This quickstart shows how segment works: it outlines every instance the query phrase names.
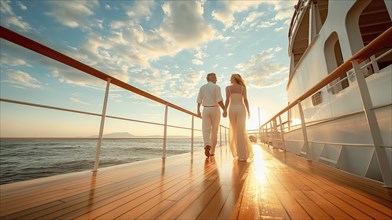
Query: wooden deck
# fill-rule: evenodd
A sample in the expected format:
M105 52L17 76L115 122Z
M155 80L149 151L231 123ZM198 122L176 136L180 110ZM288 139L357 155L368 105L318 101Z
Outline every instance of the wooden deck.
M56 176L0 186L1 191L0 215L1 219L113 219L260 219L264 218L275 219L392 219L392 206L391 191L382 187L380 183L360 178L316 162L311 162L290 153L255 145L255 159L251 162L234 162L226 147L218 148L215 157L206 160L202 151L168 158L164 161L157 159L101 169L97 174L90 171Z

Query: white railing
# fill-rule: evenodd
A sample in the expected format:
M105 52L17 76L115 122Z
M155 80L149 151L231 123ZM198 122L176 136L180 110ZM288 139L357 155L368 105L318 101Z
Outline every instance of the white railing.
M370 61L369 61L360 67L361 70L363 70L368 67L372 66L373 68L373 74L379 73L379 69L377 61L389 54L392 53L392 48L376 58L374 55L372 56L371 57ZM330 91L334 89L334 87L338 85L345 80L349 79L351 82L355 81L355 74L353 71L349 71L347 75L339 80L340 81L337 81L327 87L327 91Z
M194 147L194 132L202 130L194 128L194 118L199 116L192 112L137 88L124 82L123 82L116 78L91 67L83 63L50 48L1 26L0 29L0 36L4 39L30 50L34 51L59 62L102 80L106 82L106 88L103 103L103 108L101 114L65 108L40 104L0 98L0 102L6 102L15 104L35 107L69 112L100 117L101 119L99 131L99 135L97 141L96 155L94 164L93 171L97 171L99 166L99 161L104 129L105 127L105 119L109 118L146 124L163 126L163 136L162 159L166 159L167 137L167 127L190 130L191 132L191 152L193 155ZM106 110L109 92L109 88L112 84L120 87L124 89L137 94L161 104L165 105L164 123L153 122L128 118L106 115ZM168 113L169 107L181 112L185 113L191 116L191 128L187 127L172 125L168 124ZM226 135L228 130L227 126L220 125L220 144L222 147L222 129L224 132L224 144L227 144L227 139ZM74 138L78 140L82 138Z
M365 78L360 66L361 63L369 59L372 61L361 67L364 68L368 65L373 65L374 70L378 71L376 60L392 52L389 50L375 59L375 54L388 45L392 44L392 26L383 33L358 52L336 69L329 74L322 80L299 97L288 105L260 127L260 140L268 145L274 145L285 150L290 147L286 142L291 140L285 140L284 135L287 131L292 131L292 121L289 120L282 123L281 116L297 106L300 116L300 120L295 126L302 130L303 141L303 146L300 150L309 160L313 159L310 150L310 145L321 142L312 141L308 139L307 130L310 126L316 123L320 123L327 120L321 120L310 122L305 121L303 110L301 103L306 99L325 87L348 71L352 71L355 75L363 107L361 112L365 113L367 122L373 142L370 146L375 150L379 167L380 168L383 181L386 187L392 187L391 169L389 165L388 157L385 150L392 148L384 144L375 114L375 109L380 107L373 106ZM351 146L359 146L361 145L350 143L327 143L332 145ZM356 112L345 115L336 117L328 120L334 120L354 114L360 113Z

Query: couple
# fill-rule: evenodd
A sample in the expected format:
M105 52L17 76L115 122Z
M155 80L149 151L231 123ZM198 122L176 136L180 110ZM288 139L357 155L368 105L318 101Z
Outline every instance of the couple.
M246 88L243 78L238 74L233 74L230 79L231 85L226 87L226 101L224 105L220 87L216 84L217 78L215 73L209 73L207 76L207 84L203 85L200 89L197 100L197 112L199 116L202 116L202 128L204 143L205 154L207 157L214 156L217 142L218 131L220 122L220 106L223 111L223 117L227 117L227 108L229 112L230 130L230 147L233 157L240 161L244 161L253 156L252 146L248 138L246 130L246 112L250 118L250 115ZM203 112L201 115L200 108L203 104Z

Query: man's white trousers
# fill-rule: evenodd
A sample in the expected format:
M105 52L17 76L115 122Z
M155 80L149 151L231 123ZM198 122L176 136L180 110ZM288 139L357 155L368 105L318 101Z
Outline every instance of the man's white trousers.
M217 105L217 107L205 107L203 108L202 117L202 129L204 142L204 146L209 145L211 146L211 150L210 152L211 154L215 154L215 149L217 142L218 133L220 121L220 109Z

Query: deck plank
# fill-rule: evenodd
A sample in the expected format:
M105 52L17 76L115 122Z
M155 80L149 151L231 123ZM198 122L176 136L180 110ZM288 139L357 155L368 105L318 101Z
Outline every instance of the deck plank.
M55 218L68 219L231 219L358 219L366 218L387 219L392 218L392 201L390 191L382 187L381 183L354 176L317 162L312 162L291 153L256 145L254 161L242 162L234 161L227 147L217 147L216 156L206 160L203 151L170 157L165 160L157 159L101 169L96 174L89 171L62 175L0 186L0 219L51 219Z
M331 219L331 217L317 205L317 203L307 197L304 193L305 192L312 191L312 190L308 185L304 184L297 180L298 175L296 171L290 168L288 168L288 172L286 172L282 175L278 175L277 177L283 184L289 192L306 211L313 219Z
M344 201L348 202L358 209L369 215L378 219L385 219L392 218L392 213L391 208L382 205L368 197L360 193L356 190L352 190L348 189L337 183L328 180L321 176L317 175L301 170L303 172L298 172L296 173L304 178L295 178L296 182L306 185L312 182L315 182L312 189L319 192L321 187L321 191L328 192L334 195ZM346 173L346 176L351 177L348 179L353 179L352 175ZM372 181L368 181L370 186L375 184ZM310 182L304 182L304 179L308 179ZM360 180L364 183L366 181Z
M132 208L136 208L138 204L141 204L157 195L162 194L161 196L165 194L169 197L178 192L178 189L172 187L176 186L180 188L186 188L192 181L188 179L188 174L183 172L179 172L179 174L167 179L162 184L161 180L157 181L156 183L147 188L141 189L142 185L138 188L129 191L125 194L121 195L120 198L115 197L109 200L104 201L105 203L99 206L95 209L91 208L89 213L83 215L78 217L80 219L88 219L100 217L104 218L107 217L113 218L118 217ZM194 171L194 177L201 176L202 171ZM83 213L83 210L79 211ZM73 217L68 215L67 217Z
M372 207L370 206L372 205L365 202L370 200L364 197L364 201L360 201L346 194L345 194L338 190L325 184L322 182L315 179L313 179L317 186L323 186L324 190L324 194L328 193L341 200L342 201L344 201L354 208L361 211L360 212L365 215L355 214L358 216L354 218L368 218L367 216L371 217L375 217L377 219L387 219L391 217L389 215L389 217L381 212L378 211ZM357 211L356 211L352 213L357 213Z

